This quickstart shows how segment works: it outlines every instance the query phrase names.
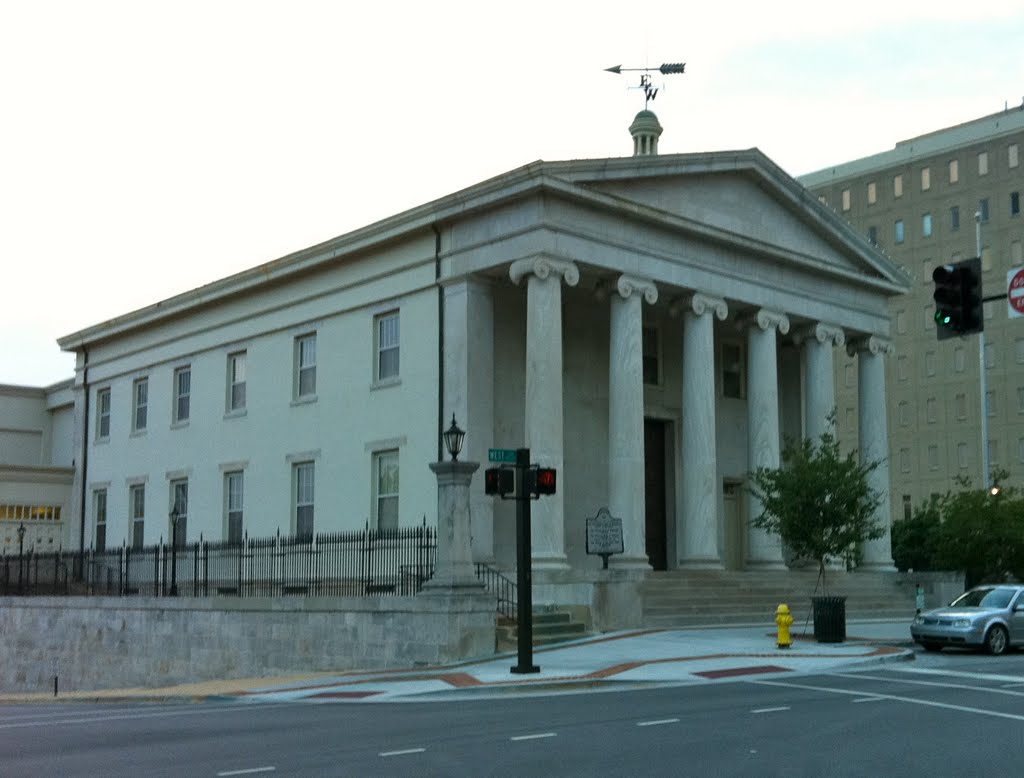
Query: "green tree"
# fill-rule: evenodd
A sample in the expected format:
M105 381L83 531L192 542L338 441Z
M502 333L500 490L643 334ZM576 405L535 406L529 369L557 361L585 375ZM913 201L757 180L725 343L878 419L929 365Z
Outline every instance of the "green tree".
M859 543L884 536L886 529L874 518L882 496L868 485L868 476L880 465L879 461L860 463L854 451L842 456L837 439L829 432L824 432L816 446L810 439L787 442L782 452L782 465L777 468L759 468L748 475L748 490L760 503L763 512L752 520L753 526L779 536L797 556L817 561L826 594L825 563L828 558L857 557Z
M928 571L940 569L935 562L935 546L941 529L943 498L934 494L926 503L915 510L910 518L894 521L891 530L893 559L898 570Z

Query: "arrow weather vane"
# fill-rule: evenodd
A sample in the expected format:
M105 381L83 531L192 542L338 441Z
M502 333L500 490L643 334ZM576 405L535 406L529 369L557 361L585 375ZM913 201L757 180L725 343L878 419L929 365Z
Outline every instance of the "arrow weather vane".
M604 69L608 72L619 74L625 71L634 71L643 72L640 81L639 88L643 90L645 95L645 110L649 102L654 100L660 88L654 86L650 76L651 71L659 71L662 75L677 74L684 74L686 63L664 63L660 67L630 68L624 68L620 65Z

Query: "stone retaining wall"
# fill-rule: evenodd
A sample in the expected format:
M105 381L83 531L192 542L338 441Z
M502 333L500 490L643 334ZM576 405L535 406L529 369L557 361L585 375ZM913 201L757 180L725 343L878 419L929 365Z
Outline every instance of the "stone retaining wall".
M314 598L237 598L0 597L0 692L37 692L52 689L55 673L63 691L137 687L154 687L194 681L267 676L301 672L399 667L447 662L493 654L495 643L494 597L486 594L440 594L411 597Z

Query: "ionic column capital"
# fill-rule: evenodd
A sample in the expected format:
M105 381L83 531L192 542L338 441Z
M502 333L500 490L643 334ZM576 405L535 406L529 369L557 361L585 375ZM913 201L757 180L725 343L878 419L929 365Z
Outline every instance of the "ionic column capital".
M844 345L846 341L844 332L841 328L820 322L801 329L794 333L794 341L799 344L805 341L815 340L819 343L826 344L839 347Z
M562 278L569 287L578 285L580 276L577 266L573 262L545 256L535 256L514 261L511 265L509 271L511 280L518 285L524 277L533 275L540 279L546 279L553 274Z
M748 323L750 327L756 327L764 331L774 328L782 335L786 335L790 329L790 321L787 315L779 311L768 309L759 309L754 316L751 316Z
M864 337L857 338L848 342L846 346L847 354L852 357L859 353L866 352L876 356L879 355L887 356L893 354L895 350L891 340L875 335L871 335Z
M700 292L696 292L680 298L672 303L670 307L670 315L676 316L686 313L692 313L700 316L709 312L720 320L725 320L728 315L728 306L723 298Z
M658 297L658 290L655 284L650 280L626 274L622 274L618 279L616 283L616 291L623 299L628 299L635 294L642 295L644 300L651 305L656 304Z

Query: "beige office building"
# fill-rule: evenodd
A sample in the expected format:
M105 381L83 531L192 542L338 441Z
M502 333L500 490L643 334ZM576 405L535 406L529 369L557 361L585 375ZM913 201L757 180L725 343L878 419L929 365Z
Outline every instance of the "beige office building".
M984 399L982 393L980 338L976 335L937 341L932 273L936 265L977 256L980 245L983 296L1006 295L1009 270L1023 266L1022 247L1024 232L1020 195L1024 182L1020 160L1024 139L1024 105L897 143L892 150L806 175L799 181L898 262L916 280L908 294L890 299L895 351L887 373L889 447L894 517L906 517L931 494L953 488L955 476L966 476L979 485L984 470L982 412L987 418L990 467L1008 470L1010 484L1024 486L1024 320L1010 316L1005 298L984 304ZM856 358L837 359L837 424L842 440L856 442L858 426Z

